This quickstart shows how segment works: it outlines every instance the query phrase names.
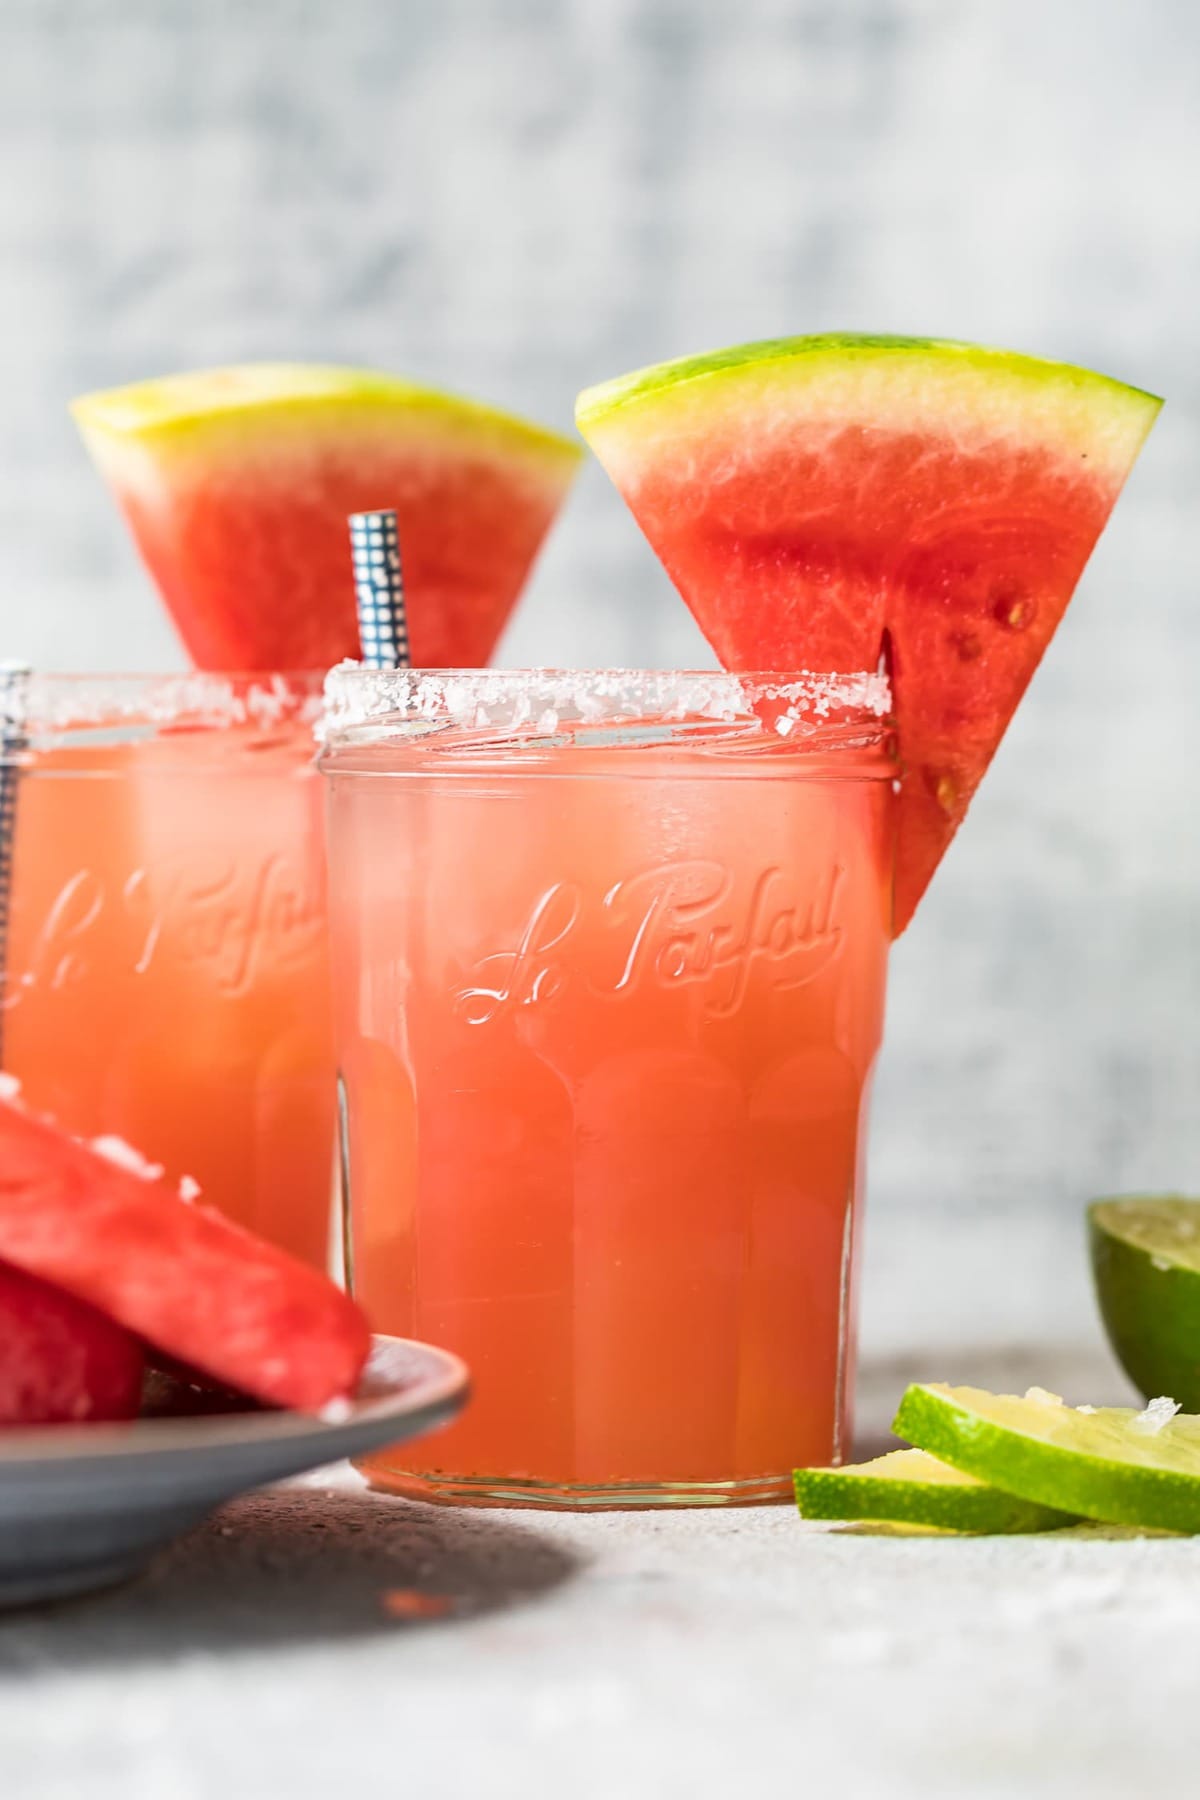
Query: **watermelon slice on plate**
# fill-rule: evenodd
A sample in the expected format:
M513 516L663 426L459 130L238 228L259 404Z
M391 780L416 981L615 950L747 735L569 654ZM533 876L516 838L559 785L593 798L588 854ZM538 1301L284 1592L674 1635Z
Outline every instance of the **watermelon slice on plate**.
M138 1413L144 1364L141 1346L130 1334L89 1305L43 1281L0 1262L0 1427L110 1421L132 1418Z
M130 1152L118 1163L7 1099L0 1099L0 1261L75 1296L173 1360L266 1403L311 1411L352 1394L369 1350L369 1326L357 1305L324 1276L201 1205L186 1203L161 1179L133 1172Z
M79 398L71 409L94 459L110 485L189 654L200 669L250 671L322 668L359 652L346 518L355 511L394 508L398 516L413 660L418 666L472 666L487 663L580 463L579 446L512 416L392 376L326 366L259 363L169 377Z
M578 426L614 481L723 664L732 671L850 671L889 666L902 767L898 823L894 931L903 930L961 820L1065 608L1161 404L1151 395L1079 368L958 343L908 338L825 336L765 342L663 364L587 390L577 401Z

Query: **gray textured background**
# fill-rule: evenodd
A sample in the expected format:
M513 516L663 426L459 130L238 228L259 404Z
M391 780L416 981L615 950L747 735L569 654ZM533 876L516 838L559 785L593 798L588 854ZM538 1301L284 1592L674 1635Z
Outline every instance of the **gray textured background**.
M1093 1340L1078 1217L1088 1193L1141 1184L1199 1184L1200 837L1194 827L1200 632L1196 609L1200 244L1193 185L1200 148L1200 11L1188 0L493 0L4 0L0 11L0 572L4 653L60 666L155 666L178 654L63 410L74 391L189 365L277 355L379 362L566 423L577 387L645 360L760 335L837 327L940 332L1087 361L1167 394L1170 405L965 833L896 957L889 1042L879 1077L865 1325L870 1350L902 1357L906 1372L964 1373L972 1347ZM589 469L505 646L505 661L670 663L702 654L689 622L603 477Z

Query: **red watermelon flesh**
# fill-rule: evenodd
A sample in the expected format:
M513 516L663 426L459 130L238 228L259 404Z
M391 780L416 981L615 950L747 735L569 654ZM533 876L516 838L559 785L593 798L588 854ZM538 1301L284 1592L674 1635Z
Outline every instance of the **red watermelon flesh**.
M186 1203L161 1179L146 1179L8 1100L0 1100L0 1261L73 1295L168 1357L268 1404L312 1410L353 1393L369 1348L369 1329L358 1306L325 1277L204 1206Z
M476 666L488 662L580 462L578 446L514 417L389 376L321 366L266 363L177 376L83 397L72 409L94 459L110 485L186 648L200 669L250 671L321 668L360 654L346 520L352 512L393 507L397 511L413 662L426 667Z
M734 671L856 671L889 665L902 766L897 832L895 932L903 930L956 830L1062 614L1161 403L1151 396L1075 367L955 343L841 336L776 341L661 365L587 391L578 402L578 421L724 665Z
M13 1267L0 1263L0 1427L124 1420L135 1416L139 1408L143 1370L143 1354L136 1339L88 1304Z

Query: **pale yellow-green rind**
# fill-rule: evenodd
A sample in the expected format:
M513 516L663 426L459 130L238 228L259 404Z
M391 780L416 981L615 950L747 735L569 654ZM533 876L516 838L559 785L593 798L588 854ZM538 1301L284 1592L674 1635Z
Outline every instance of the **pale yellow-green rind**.
M770 340L658 364L587 389L576 400L576 422L616 481L627 491L641 469L684 457L697 448L707 479L720 464L721 438L752 427L763 438L790 433L798 416L836 430L850 425L955 439L966 449L1003 440L1087 460L1101 478L1123 479L1161 408L1158 397L1083 368L1008 351L937 339L837 334Z
M485 453L522 457L567 480L577 467L583 453L575 442L506 412L381 372L327 365L259 363L179 374L85 395L74 401L70 409L83 435L104 462L127 445L150 450L159 461L209 447L217 436L254 454L265 437L277 446L310 444L323 433L369 432L375 427L394 441L399 436L469 441Z
M935 1384L909 1387L892 1428L918 1447L978 1479L1036 1503L1112 1523L1187 1533L1200 1532L1200 1417L1180 1414L1156 1431L1138 1430L1135 1408L1106 1408L1087 1413L1063 1404Z
M1077 1516L1031 1503L1001 1491L918 1450L899 1450L860 1465L826 1469L800 1469L793 1472L797 1507L803 1518L840 1521L880 1521L973 1535L1001 1535L1056 1529L1074 1523Z
M1152 1258L1200 1276L1200 1200L1172 1195L1157 1196L1126 1196L1094 1202L1088 1210L1093 1227Z

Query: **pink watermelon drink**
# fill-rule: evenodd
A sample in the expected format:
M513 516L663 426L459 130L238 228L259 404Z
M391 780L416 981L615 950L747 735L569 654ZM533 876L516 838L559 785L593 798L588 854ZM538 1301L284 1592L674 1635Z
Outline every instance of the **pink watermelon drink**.
M324 1266L328 1244L334 1104L320 788L313 761L312 724L320 693L317 678L33 677L28 696L30 746L21 756L3 1005L4 1063L29 1104L83 1137L114 1136L136 1145L176 1183L186 1177L234 1218L314 1265Z
M453 675L335 671L327 687L335 1029L348 1118L349 1262L354 1290L378 1328L444 1342L470 1362L476 1398L464 1421L436 1439L371 1460L376 1485L429 1498L581 1505L787 1498L796 1461L827 1461L845 1445L860 1154L869 1076L879 1041L889 934L893 777L884 724L886 682L872 675L788 684L717 676Z

